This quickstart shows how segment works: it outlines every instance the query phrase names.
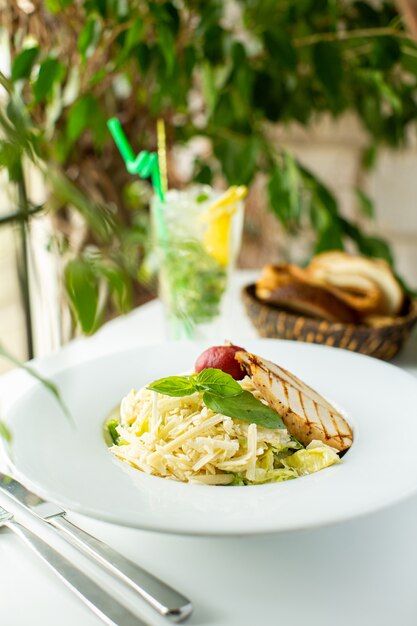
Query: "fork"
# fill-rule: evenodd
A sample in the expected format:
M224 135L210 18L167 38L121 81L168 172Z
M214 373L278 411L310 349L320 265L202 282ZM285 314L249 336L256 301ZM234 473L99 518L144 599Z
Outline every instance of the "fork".
M54 572L78 598L84 602L93 613L109 626L148 626L144 622L131 612L103 589L39 536L15 520L13 515L0 506L0 527L6 527L18 535Z

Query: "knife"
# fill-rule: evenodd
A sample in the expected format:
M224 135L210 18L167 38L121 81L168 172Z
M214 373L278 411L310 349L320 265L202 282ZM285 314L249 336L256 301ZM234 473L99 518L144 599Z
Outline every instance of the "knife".
M78 527L66 518L66 512L57 505L52 502L45 501L10 476L0 473L0 500L2 495L7 494L8 503L10 498L24 506L27 511L51 525L68 541L106 569L138 594L162 615L170 618L174 621L179 622L187 618L192 612L192 604L187 598L104 543Z
M15 520L12 514L0 507L0 528L5 526L22 538L25 542L52 570L73 593L82 601L108 626L146 626L146 624L128 609L107 593L98 585L71 562L46 542L36 533L30 530Z

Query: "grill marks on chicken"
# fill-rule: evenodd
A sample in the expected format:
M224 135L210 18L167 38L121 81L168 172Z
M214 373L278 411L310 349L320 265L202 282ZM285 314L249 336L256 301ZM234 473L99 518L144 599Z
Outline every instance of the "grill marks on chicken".
M313 439L317 439L341 451L348 449L352 445L353 439L352 430L343 417L329 402L314 390L285 369L271 362L246 352L237 352L235 357L247 373L270 407L277 411L281 416L290 434L297 438L304 445L308 445Z

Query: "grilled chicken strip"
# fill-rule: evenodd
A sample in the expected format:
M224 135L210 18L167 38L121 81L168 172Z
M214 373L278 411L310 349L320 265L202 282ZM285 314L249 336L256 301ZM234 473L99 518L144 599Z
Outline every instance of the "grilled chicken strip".
M236 353L235 357L250 377L254 384L268 404L272 408L280 414L290 434L294 436L305 446L313 440L319 440L341 451L348 449L352 445L353 437L351 428L339 412L319 394L288 371L271 362L244 351Z

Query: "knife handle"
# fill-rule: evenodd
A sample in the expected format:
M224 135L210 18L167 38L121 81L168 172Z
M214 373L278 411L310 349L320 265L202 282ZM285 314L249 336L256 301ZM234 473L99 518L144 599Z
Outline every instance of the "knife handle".
M72 523L63 515L59 515L46 519L49 523L64 533L65 537L74 545L99 563L137 593L162 615L169 617L174 621L179 622L188 617L192 611L192 604L187 598L157 578L117 552L109 546Z
M126 608L91 579L83 573L66 558L45 542L41 537L14 520L10 520L4 524L22 538L25 542L54 572L66 585L80 599L108 626L147 626L144 622Z

